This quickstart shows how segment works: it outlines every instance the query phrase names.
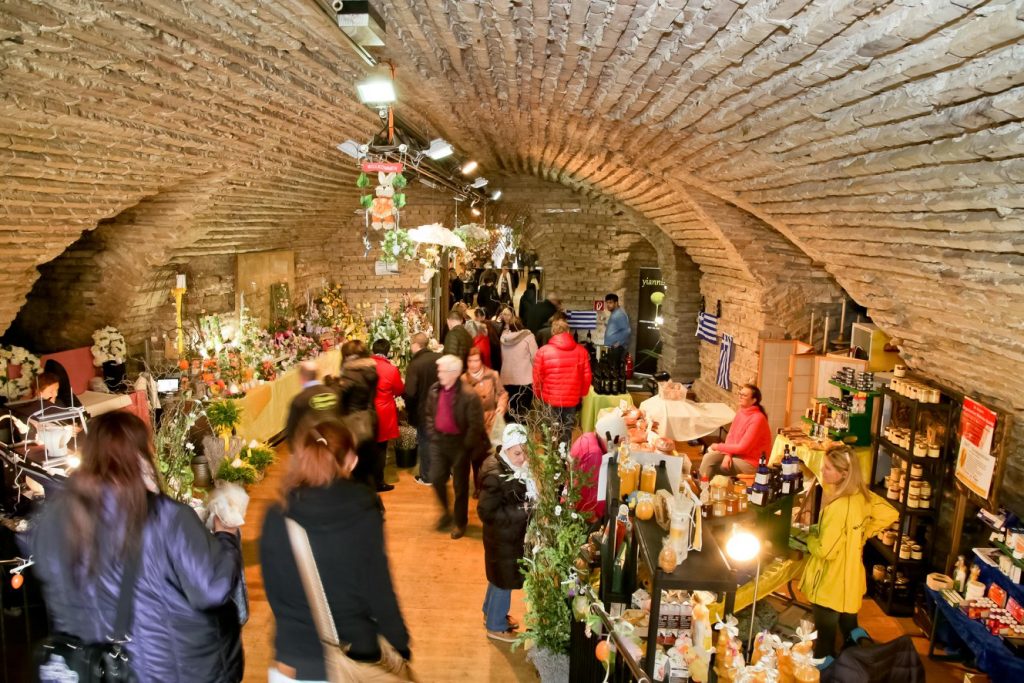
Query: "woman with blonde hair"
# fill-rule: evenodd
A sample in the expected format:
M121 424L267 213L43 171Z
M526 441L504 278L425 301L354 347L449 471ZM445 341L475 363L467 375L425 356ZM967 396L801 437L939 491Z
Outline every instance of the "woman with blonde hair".
M382 515L375 492L350 480L357 460L353 435L339 419L312 414L300 424L282 490L283 501L267 510L260 545L260 558L266 594L276 620L275 659L269 678L270 682L337 680L330 672L346 671L355 681L408 681L409 636L394 592L384 544ZM328 610L311 609L311 604L325 602Z
M866 580L862 554L866 541L880 530L886 528L898 518L897 512L881 498L871 493L866 486L858 459L849 445L838 445L828 449L823 460L822 481L824 491L819 523L809 536L807 542L809 557L801 579L801 589L812 604L814 621L818 632L814 653L817 658L834 656L836 652L836 629L841 630L845 643L858 628L857 617L866 589Z

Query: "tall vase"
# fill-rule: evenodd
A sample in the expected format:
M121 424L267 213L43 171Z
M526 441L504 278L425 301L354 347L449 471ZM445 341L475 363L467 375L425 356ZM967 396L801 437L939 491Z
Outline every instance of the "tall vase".
M111 392L116 392L123 389L123 383L125 378L126 370L125 362L106 361L102 365L102 370L104 382Z

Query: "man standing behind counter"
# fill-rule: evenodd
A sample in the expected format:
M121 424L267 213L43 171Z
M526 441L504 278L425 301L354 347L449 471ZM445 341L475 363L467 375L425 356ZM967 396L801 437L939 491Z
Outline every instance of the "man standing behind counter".
M610 314L605 330L604 339L604 345L608 347L613 364L617 365L622 362L624 356L628 351L631 338L631 328L628 316L619 304L619 296L614 293L608 293L605 297L605 308Z

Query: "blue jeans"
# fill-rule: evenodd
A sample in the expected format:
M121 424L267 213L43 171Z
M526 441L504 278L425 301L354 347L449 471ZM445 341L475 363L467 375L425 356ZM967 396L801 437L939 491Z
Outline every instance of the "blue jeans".
M507 619L511 602L511 590L496 588L489 581L482 609L485 615L486 630L501 632L510 629Z
M417 437L417 455L419 463L419 477L425 481L430 482L430 438L425 427L416 427Z

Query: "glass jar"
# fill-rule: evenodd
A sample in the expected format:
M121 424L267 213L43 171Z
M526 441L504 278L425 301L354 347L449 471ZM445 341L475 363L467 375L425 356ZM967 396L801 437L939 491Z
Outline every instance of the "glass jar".
M648 464L643 466L640 477L639 487L641 491L653 494L655 492L657 472L653 465Z
M731 493L726 496L726 516L732 516L738 512L738 495Z
M620 497L624 498L637 489L640 468L639 463L628 460L619 461L618 472L620 480Z
M669 573L673 572L677 565L677 555L670 539L666 539L660 552L658 558L658 565L664 572Z
M669 531L669 538L676 556L677 565L685 560L688 554L690 539L690 519L684 512L675 512L672 514Z
M722 517L726 516L727 512L727 503L725 499L722 499L714 501L713 506L713 517Z

